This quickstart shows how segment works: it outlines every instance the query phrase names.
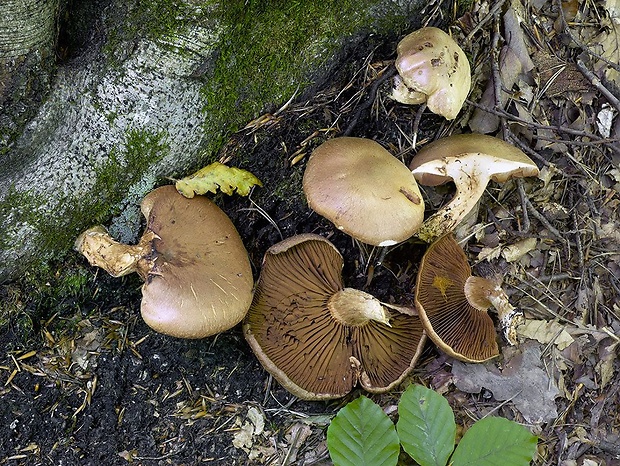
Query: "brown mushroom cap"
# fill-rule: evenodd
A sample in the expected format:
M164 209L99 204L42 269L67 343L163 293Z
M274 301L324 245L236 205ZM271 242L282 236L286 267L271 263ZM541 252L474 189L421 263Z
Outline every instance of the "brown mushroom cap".
M108 235L94 236L92 232L101 234L101 228L83 233L76 243L76 248L85 254L91 263L115 271L120 268L123 274L135 271L145 280L142 289L141 313L144 320L154 330L172 336L184 338L203 338L231 328L242 320L251 302L253 281L251 269L245 248L234 226L226 214L209 199L201 196L188 199L179 194L173 186L165 186L154 190L145 197L141 205L142 211L147 220L147 227L138 245L132 246L115 243ZM115 258L121 261L122 267L114 266ZM106 260L100 260L103 252Z
M243 324L244 335L263 366L289 391L300 398L311 400L338 398L345 395L358 383L365 389L372 392L387 391L402 381L414 366L421 352L425 339L418 316L395 312L390 316L380 302L369 294L343 286L341 273L343 265L342 256L328 240L312 233L289 238L267 250L252 304Z
M446 235L430 245L422 260L417 278L415 294L416 305L420 318L429 337L441 350L453 357L466 362L480 362L496 357L499 353L494 324L486 310L485 304L491 304L480 295L476 295L476 308L468 299L465 292L466 281L473 276L465 254L452 235ZM488 280L476 277L486 283Z
M426 241L431 241L453 230L461 221L477 204L490 180L503 182L515 177L538 176L539 170L534 162L521 151L512 145L500 139L490 136L478 134L457 134L433 142L423 147L413 158L409 166L413 174L420 184L434 186L453 181L457 190L451 201L426 220L416 235Z
M332 222L341 230L363 242L374 245L387 246L406 240L414 234L422 223L424 214L424 204L415 179L406 166L376 142L368 139L351 137L341 137L326 141L314 150L307 164L303 179L303 188L309 205L312 209Z
M435 113L441 115L450 120L454 119L462 107L471 87L471 72L469 63L466 56L462 50L450 36L440 29L432 27L426 27L411 33L401 40L397 47L397 58L395 64L399 74L392 96L397 101L407 104L416 104L427 102L428 108Z

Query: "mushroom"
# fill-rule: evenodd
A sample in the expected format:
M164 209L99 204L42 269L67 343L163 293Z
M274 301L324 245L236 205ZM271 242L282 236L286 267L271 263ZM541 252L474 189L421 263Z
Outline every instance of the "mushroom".
M425 102L431 111L444 117L449 120L454 119L462 107L471 87L471 75L470 66L466 56L462 50L450 36L440 29L432 27L425 27L409 34L400 41L397 47L397 58L394 64L399 74L396 78L392 98L404 104L419 104Z
M127 245L116 242L102 226L96 226L82 233L75 242L75 248L85 256L91 264L103 268L116 278L136 271L144 281L142 288L141 314L146 323L156 331L172 336L184 338L203 338L231 328L242 320L251 302L253 281L251 268L245 248L234 226L226 214L209 199L201 196L188 199L177 192L174 186L164 186L151 191L141 202L142 213L147 219L146 230L137 245Z
M523 320L522 313L511 305L506 294L499 285L485 278L473 276L465 254L452 234L448 234L431 244L423 257L417 277L415 293L415 301L419 316L430 339L443 351L454 358L468 362L483 362L499 355L494 323L487 311L492 305L497 310L502 329L508 342L512 344L516 344L516 328Z
M477 204L490 180L501 182L517 177L538 176L539 170L534 162L521 151L512 145L495 137L478 134L458 134L437 140L423 147L413 158L410 164L410 168L417 181L422 185L435 186L453 181L457 190L451 201L428 218L420 228L416 235L423 240L429 242L453 230Z
M415 179L406 165L392 155L377 142L368 139L352 137L341 137L326 141L314 150L307 164L303 179L303 189L310 207L315 211L335 224L337 228L362 242L378 246L389 246L405 240L412 236L422 223L424 215L424 204Z
M265 255L262 270L256 287L252 304L243 324L245 338L264 367L287 390L300 398L308 400L330 399L344 396L358 384L369 392L384 392L399 384L415 365L425 342L425 336L419 319L412 308L385 305L368 293L343 286L342 276L343 260L338 250L326 239L316 234L302 234L287 239L269 248ZM391 307L394 312L389 312L385 307Z

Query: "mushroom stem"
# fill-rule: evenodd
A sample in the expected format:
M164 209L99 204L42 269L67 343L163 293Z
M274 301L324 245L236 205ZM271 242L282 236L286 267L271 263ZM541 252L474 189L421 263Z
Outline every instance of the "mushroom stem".
M145 234L141 239L139 243L135 245L128 245L120 243L113 239L104 226L98 225L87 230L80 234L76 240L74 246L75 250L83 254L88 260L91 265L101 267L114 277L120 277L137 271L142 276L142 270L145 270L144 263L152 251L151 241L154 239L154 234Z
M458 224L465 218L467 214L475 208L479 200L483 195L489 180L489 176L479 175L468 176L470 181L467 186L467 190L461 189L457 184L457 190L453 198L445 205L423 222L416 235L418 237L424 241L431 242L455 229ZM462 177L462 172L459 175L453 174L449 175ZM455 165L460 165L457 160ZM413 170L414 175L417 173Z
M505 291L497 284L490 280L481 277L471 276L466 281L464 287L465 294L469 303L475 308L485 312L491 305L497 312L501 327L505 338L509 343L513 345L517 344L516 328L524 322L523 312L511 305Z
M344 325L351 326L362 326L367 324L371 319L389 326L390 326L389 319L390 315L381 302L371 295L362 291L351 288L345 288L338 291L329 299L327 304L330 311L335 320Z

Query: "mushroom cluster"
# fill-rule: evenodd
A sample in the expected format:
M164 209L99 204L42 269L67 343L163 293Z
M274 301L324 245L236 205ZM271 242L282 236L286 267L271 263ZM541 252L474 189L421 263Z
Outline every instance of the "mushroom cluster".
M309 400L328 399L342 397L358 385L370 392L385 392L399 384L415 365L425 343L425 336L421 323L414 310L382 303L366 292L344 287L342 279L343 257L328 239L314 234L304 234L291 237L273 246L266 252L251 306L243 323L244 335L259 360L281 385L298 397Z
M231 220L209 199L199 195L188 200L172 186L159 187L146 196L140 206L148 224L138 245L127 245L116 242L101 225L79 235L74 247L95 264L117 277L136 271L143 280L141 310L145 322L158 332L181 338L202 338L227 330L241 322L246 340L266 370L294 395L307 400L331 399L344 396L357 386L375 393L386 392L402 382L416 364L428 336L448 355L469 362L485 361L499 354L495 325L486 310L495 307L508 342L514 342L514 328L520 314L511 304L498 283L472 275L467 259L451 232L474 209L490 181L503 182L513 177L538 175L538 168L524 153L507 143L491 136L463 134L440 139L425 146L414 156L409 167L372 139L345 137L329 139L314 150L303 174L303 188L309 207L332 222L340 230L362 242L377 246L389 246L416 237L430 243L420 265L415 290L415 308L383 303L364 291L343 286L343 257L331 242L315 233L294 236L272 246L266 252L254 291L252 272L245 248ZM404 103L421 103L448 119L454 119L460 110L471 86L470 68L465 54L447 34L436 28L424 28L405 37L399 44L395 65L399 73L393 98ZM425 205L418 184L433 186L453 182L457 191L451 201L424 221Z
M147 220L147 226L137 245L127 245L116 242L102 226L96 226L82 233L75 242L75 249L83 254L91 264L102 268L116 278L136 271L143 280L141 310L142 317L149 326L160 333L182 338L203 338L230 329L243 319L251 302L253 281L252 273L247 253L239 235L227 215L208 198L200 196L189 199L178 193L174 186L170 185L152 190L141 202L142 213Z

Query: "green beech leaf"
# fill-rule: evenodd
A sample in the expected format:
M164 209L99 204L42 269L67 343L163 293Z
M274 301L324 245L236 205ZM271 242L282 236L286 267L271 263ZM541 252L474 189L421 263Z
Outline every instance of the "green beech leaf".
M250 172L245 170L234 167L230 167L218 162L214 162L189 176L177 181L175 185L177 190L183 195L188 198L192 198L196 194L202 195L208 192L215 193L219 190L224 193L231 195L235 192L240 195L247 196L254 185L262 186L262 182Z
M367 397L362 396L344 406L332 421L327 431L327 444L330 456L335 466L396 466L400 450L398 437L393 423L380 407Z
M494 466L498 465L507 466L525 466L529 465L536 452L537 442L537 437L531 434L528 429L512 421L499 417L488 417L478 421L469 428L461 440L452 458L452 466Z
M450 455L454 449L456 430L456 426L453 413L447 401L437 393L420 385L410 385L403 394L398 406L399 419L397 423L397 431L404 450L418 463L422 466L445 466Z

